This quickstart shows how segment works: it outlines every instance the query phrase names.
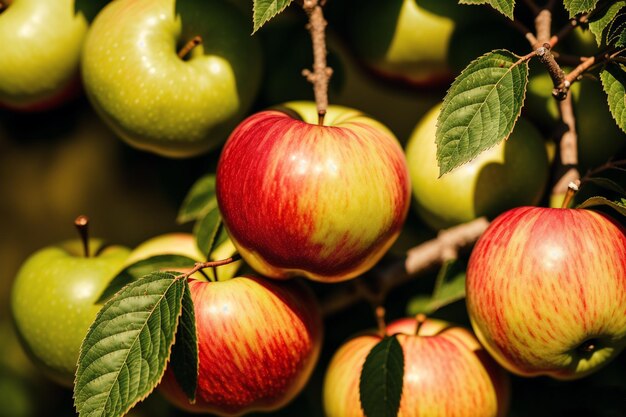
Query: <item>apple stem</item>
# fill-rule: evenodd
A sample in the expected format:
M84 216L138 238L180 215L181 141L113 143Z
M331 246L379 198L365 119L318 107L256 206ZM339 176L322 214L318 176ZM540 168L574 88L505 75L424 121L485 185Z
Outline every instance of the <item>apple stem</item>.
M178 55L179 59L184 59L191 50L197 46L202 43L202 38L198 35L193 38L186 43L183 47L183 48L179 50Z
M322 6L325 0L303 0L303 7L309 18L309 22L307 26L311 36L313 48L313 71L306 69L301 72L313 86L318 113L318 125L323 126L328 104L328 86L333 72L332 68L327 66L327 52L325 30L327 23L324 17Z
M379 335L384 338L387 335L385 317L385 308L381 306L377 306L379 307L376 307L375 312L377 323Z
M421 313L420 313L416 315L416 325L415 336L419 336L419 333L423 325L427 318L425 314Z
M90 257L89 238L89 233L88 229L89 223L89 218L84 215L80 215L75 219L74 223L77 229L83 244L84 256L86 258Z
M580 180L576 180L569 183L567 191L562 204L561 208L567 208L569 207L574 196L579 189L580 184Z

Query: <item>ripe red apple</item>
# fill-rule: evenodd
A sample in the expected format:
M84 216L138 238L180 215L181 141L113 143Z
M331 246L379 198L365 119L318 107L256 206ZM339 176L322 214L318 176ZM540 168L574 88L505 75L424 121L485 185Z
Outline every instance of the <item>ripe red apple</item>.
M410 186L406 160L399 144L391 132L383 125L355 110L337 106L329 107L323 126L318 125L315 103L297 102L285 104L285 110L268 110L252 115L236 128L225 145L218 165L216 191L219 206L231 239L246 262L258 272L271 278L286 278L300 274L318 281L333 282L349 279L366 271L378 261L398 236L407 213L410 197Z
M576 379L592 373L618 355L626 343L626 238L623 227L605 215L588 210L521 207L506 212L494 220L479 240L472 253L467 270L467 303L469 315L478 338L500 364L516 374L527 376L546 375L559 379Z
M246 276L220 282L208 282L190 279L189 283L195 309L199 356L199 373L195 404L190 404L174 377L172 371L168 369L160 386L161 391L173 404L187 411L217 414L223 416L232 416L254 411L270 411L282 407L296 396L305 385L316 363L320 350L322 334L321 315L316 301L311 292L298 282L278 283L256 277Z
M389 324L387 334L396 334L404 352L404 375L399 417L417 416L464 417L468 416L483 417L505 416L507 412L509 392L507 375L486 353L472 334L463 328L453 326L448 323L436 320L427 320L417 329L417 321L413 319L402 319ZM379 335L367 334L352 338L336 352L330 364L325 377L323 394L324 408L327 417L363 417L359 396L359 382L362 367L369 352L381 339Z

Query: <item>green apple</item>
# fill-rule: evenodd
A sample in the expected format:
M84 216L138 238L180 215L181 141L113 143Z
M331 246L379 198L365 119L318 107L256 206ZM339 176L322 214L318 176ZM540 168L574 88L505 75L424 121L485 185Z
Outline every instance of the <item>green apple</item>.
M49 377L62 385L71 386L73 381L82 341L101 306L95 303L110 281L121 268L129 253L129 249L119 246L105 246L100 240L89 239L90 257L85 256L81 241L71 241L39 250L28 258L19 271L13 284L11 299L11 311L18 334L26 351L38 367Z
M383 77L417 86L441 86L450 82L455 74L471 60L490 50L502 45L503 38L501 26L496 25L497 31L493 30L494 22L479 8L456 4L457 0L387 0L383 2L376 0L360 1L351 8L347 20L349 37L357 55L373 72Z
M159 255L178 255L185 256L199 262L207 261L207 257L201 253L197 246L195 236L189 233L168 233L149 239L138 246L131 252L124 265L128 266L144 259ZM234 277L242 262L238 261L218 267L216 270L206 269L204 272L210 280L215 280L224 281ZM210 255L209 260L219 260L231 257L236 251L235 247L231 240L228 239L217 246ZM200 272L193 275L193 279L205 280ZM214 274L217 272L217 280ZM163 268L166 270L171 268Z
M583 174L589 169L604 163L626 146L626 135L619 129L611 115L608 105L607 98L599 82L589 79L582 79L572 85L571 89L576 117L576 124L578 136L579 169ZM551 94L553 85L549 74L543 72L529 79L525 111L529 118L547 130L554 130L560 121L560 116L558 104Z
M261 69L260 47L256 38L250 36L250 24L237 7L227 1L213 0L202 1L180 0L119 0L111 3L98 14L87 36L82 57L82 73L86 91L93 105L102 117L123 140L135 147L169 157L188 157L197 155L221 144L229 131L246 112L254 98L259 84ZM197 36L203 41L182 58L176 52Z
M0 45L2 45L0 56L0 106L21 110L42 110L54 106L79 92L79 59L88 25L87 20L82 12L75 9L75 0L2 0L7 8L0 12Z
M436 157L435 133L440 106L435 106L418 124L407 145L406 152L417 211L427 224L435 229L447 228L483 216L494 217L512 207L537 204L542 196L549 175L547 151L540 133L528 122L522 119L518 121L510 137L496 146L482 153L472 161L439 178L439 169Z

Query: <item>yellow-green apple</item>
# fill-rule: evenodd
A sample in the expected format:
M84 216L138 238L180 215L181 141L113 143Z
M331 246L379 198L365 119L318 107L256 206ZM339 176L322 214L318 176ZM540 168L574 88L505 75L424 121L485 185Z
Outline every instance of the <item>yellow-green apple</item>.
M178 255L185 256L197 262L203 262L207 260L207 257L201 253L197 246L195 236L189 233L168 233L147 240L138 246L131 252L124 265L129 266L137 262L154 256L163 255ZM212 261L225 259L233 255L236 251L232 241L228 239L213 250L208 259ZM227 280L233 277L241 265L242 261L237 261L218 267L217 280ZM208 269L204 272L212 281L216 279L214 270ZM199 272L193 275L195 279L202 279L203 274ZM163 270L180 270L180 268L164 267Z
M571 89L576 117L579 168L583 173L588 170L604 163L626 146L626 136L618 127L610 112L606 95L602 90L600 83L594 80L583 79L573 84ZM525 113L531 119L547 130L555 129L560 121L560 115L557 102L551 95L553 87L549 74L543 73L531 77L528 86L527 103L525 107Z
M348 9L347 23L349 38L358 57L377 75L416 86L441 86L451 82L456 72L464 67L469 61L494 48L502 42L501 32L492 31L493 22L485 18L489 16L477 8L460 5L454 0L387 0L383 2L375 0L365 0L352 3L354 7ZM501 36L486 36L487 32Z
M396 239L404 223L410 199L410 183L404 154L393 134L383 125L355 110L338 106L329 106L323 126L318 125L316 104L308 102L292 102L280 109L263 111L250 116L235 129L225 145L218 164L216 190L219 207L231 239L246 262L262 275L280 279L298 275L325 282L334 282L349 279L366 271L378 261Z
M175 405L187 411L217 414L221 416L234 416L253 411L271 411L282 407L297 395L307 382L319 355L322 336L322 323L319 308L311 292L299 282L276 282L253 276L244 276L221 282L207 282L190 279L189 284L195 311L199 358L199 370L195 404L190 404L175 378L172 371L168 369L160 385L160 392Z
M0 106L18 110L43 110L53 107L74 96L80 91L79 72L79 59L88 24L84 14L75 9L74 0L4 0L0 2L8 7L0 11L0 42L2 49L0 56Z
M468 312L475 332L481 342L498 362L510 371L523 376L548 375L557 379L576 379L592 373L618 355L626 343L626 238L623 227L606 215L582 209L566 209L531 207L520 207L508 211L495 219L476 244L469 261L466 286Z
M98 14L87 36L81 63L85 89L96 110L120 137L135 147L169 157L190 157L206 151L222 143L229 131L245 113L255 96L260 79L261 65L260 47L257 40L249 35L249 23L237 7L227 1L159 0L123 0L112 2ZM176 52L198 35L203 41L182 58Z
M38 367L53 380L65 386L72 386L81 344L101 305L95 303L110 281L122 267L129 253L129 249L119 246L106 246L101 240L89 239L89 256L85 256L82 242L77 240L41 249L28 258L19 271L13 284L11 299L11 312L19 336L26 351Z
M396 334L404 354L404 372L402 394L398 416L483 417L506 416L508 408L509 396L508 378L505 372L489 357L473 335L465 329L437 320L427 320L418 328L416 319L407 319L396 320L387 327L387 334ZM364 417L360 402L359 384L362 367L369 352L382 338L377 334L365 334L353 338L340 347L331 360L324 380L323 395L324 409L327 417Z
M483 216L494 217L512 207L537 204L542 196L549 175L547 151L540 133L527 121L519 119L510 137L496 146L484 152L468 163L439 178L439 169L436 158L435 135L440 106L436 106L420 120L407 144L406 151L416 209L425 222L435 229L447 228Z

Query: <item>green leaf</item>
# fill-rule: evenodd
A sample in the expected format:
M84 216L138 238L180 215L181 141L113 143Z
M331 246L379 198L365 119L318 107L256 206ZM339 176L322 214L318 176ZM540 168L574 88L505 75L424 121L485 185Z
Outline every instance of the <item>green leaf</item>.
M600 75L603 87L608 97L610 111L615 121L622 131L626 132L626 67L622 64L609 64Z
M526 91L528 79L528 62L523 60L518 56L506 50L497 50L486 54L471 63L456 79L447 93L438 119L436 136L437 148L437 157L440 169L440 176L465 163L470 161L486 150L496 145L509 136L520 114Z
M293 0L254 0L253 5L253 34L262 27L265 23L283 11L288 6L292 3Z
M204 218L196 223L194 227L194 234L196 237L197 245L201 253L208 255L211 253L216 245L217 239L222 228L222 221L219 209L216 207L208 212Z
M178 383L179 384L191 403L195 402L197 384L199 368L198 353L198 347L194 306L189 287L185 280L184 291L182 301L182 312L176 335L176 342L172 348L171 359L171 368Z
M208 174L196 181L189 191L180 208L176 221L180 224L199 219L205 216L211 210L218 205L215 195L215 174Z
M459 4L474 5L484 4L488 4L498 11L503 14L507 17L512 20L514 19L513 13L515 5L515 0L459 0Z
M591 183L603 188L617 193L621 195L626 196L626 191L621 185L614 181L607 178L599 177L593 177L583 180L587 183Z
M430 315L439 309L462 299L465 297L465 287L466 275L463 266L456 260L447 260L442 266L437 276L432 296L426 296L420 295L410 300L407 306L407 315L414 316L420 313Z
M595 8L599 0L564 0L564 5L566 9L569 13L571 18L581 13L589 12Z
M607 206L615 210L622 215L626 217L626 207L625 200L619 201L613 201L609 200L604 197L596 196L588 199L576 207L580 209L601 206Z
M366 358L361 372L359 390L361 406L366 417L394 417L398 414L403 385L404 367L404 356L402 348L395 336L383 338L380 342L373 347Z
M150 257L136 262L128 266L115 276L100 296L96 304L100 304L106 301L125 286L152 272L165 269L190 268L194 266L196 261L183 255L165 254Z
M599 46L606 42L606 31L609 26L614 20L622 8L626 7L626 0L607 0L600 3L589 19L589 29L594 35Z
M163 375L173 342L181 307L185 280L175 279L176 273L155 272L125 287L103 306L89 330L82 344L74 388L74 397L75 405L80 417L121 417L139 401L146 397L156 387Z
M624 47L626 44L626 9L622 9L610 23L606 30L606 41L607 45L618 47Z

